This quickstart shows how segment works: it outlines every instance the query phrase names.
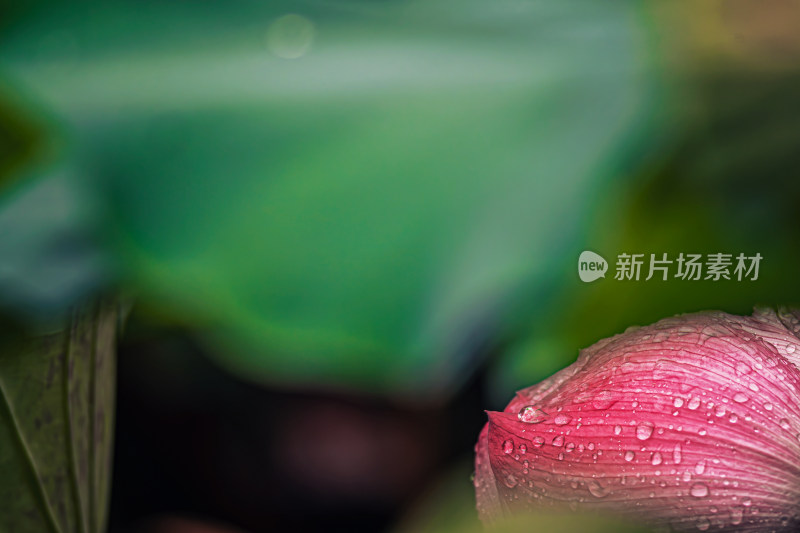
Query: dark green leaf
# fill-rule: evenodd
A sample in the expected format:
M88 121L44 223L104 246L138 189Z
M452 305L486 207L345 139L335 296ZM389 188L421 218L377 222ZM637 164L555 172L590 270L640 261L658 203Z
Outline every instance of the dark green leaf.
M0 348L0 493L0 531L18 533L99 533L104 531L108 504L113 428L117 307L104 302L73 313L65 330L26 339L18 339Z

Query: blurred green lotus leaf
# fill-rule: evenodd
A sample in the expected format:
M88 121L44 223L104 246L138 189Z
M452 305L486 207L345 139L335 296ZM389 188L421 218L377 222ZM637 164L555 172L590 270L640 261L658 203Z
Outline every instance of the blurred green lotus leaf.
M41 150L44 134L40 125L20 111L19 107L11 102L6 94L8 90L0 91L0 187L4 187L10 179L23 166Z
M459 1L307 3L290 2L206 4L111 2L54 7L13 27L0 44L0 63L72 129L80 179L89 181L107 199L108 235L128 278L141 289L142 300L197 327L224 365L255 380L339 383L383 392L435 390L458 381L474 366L477 347L523 315L524 301L545 309L553 294L548 290L573 242L585 231L585 211L599 187L618 175L646 139L658 90L644 36L642 15L628 2Z
M65 307L102 288L111 274L110 259L95 238L99 231L97 225L100 220L91 192L80 187L65 168L50 174L28 177L22 186L15 187L0 202L0 303L6 311L10 309L39 321L49 321L61 315Z

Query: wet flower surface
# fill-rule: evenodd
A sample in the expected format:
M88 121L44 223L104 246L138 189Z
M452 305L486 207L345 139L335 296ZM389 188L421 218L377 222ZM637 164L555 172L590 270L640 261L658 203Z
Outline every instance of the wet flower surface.
M578 361L543 382L519 392L503 412L491 412L477 444L475 484L479 514L486 524L518 511L560 508L617 512L667 530L734 531L797 531L800 527L800 311L760 309L747 318L714 311L669 318L647 327L633 328L581 351Z

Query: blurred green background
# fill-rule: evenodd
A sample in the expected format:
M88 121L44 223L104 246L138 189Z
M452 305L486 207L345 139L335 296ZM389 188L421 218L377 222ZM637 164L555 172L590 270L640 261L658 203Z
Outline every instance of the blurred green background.
M9 120L40 120L44 140L58 146L25 169L39 174L7 191L6 203L27 206L6 224L33 229L43 241L34 257L28 237L2 255L8 264L7 286L30 291L15 298L32 313L59 310L112 279L137 288L143 303L165 318L193 326L229 369L266 382L335 383L375 392L422 395L445 393L475 369L474 347L492 341L553 304L559 297L553 290L586 230L586 213L607 184L619 182L621 165L630 164L656 134L656 107L662 91L644 29L645 15L629 4L503 2L495 4L438 2L364 3L237 3L94 3L29 7L5 33L1 56L13 95L29 104L14 106ZM31 206L49 203L48 193L65 203L61 217ZM71 225L71 250L47 230L65 232ZM24 130L16 143L35 142Z
M373 509L372 528L392 523L418 500L411 495L451 468L466 469L484 409L502 407L516 389L531 385L573 361L579 349L627 328L678 313L714 308L747 315L756 304L798 304L798 222L800 119L800 5L793 1L716 0L702 3L656 2L387 0L379 2L33 1L0 7L0 309L7 338L58 329L66 311L102 294L121 292L136 303L130 329L121 340L120 433L132 442L149 427L173 435L172 445L148 441L153 453L186 444L180 413L193 412L213 428L233 411L252 409L247 424L270 426L268 445L278 450L288 429L273 419L296 408L312 429L315 409L344 402L330 417L352 417L354 430L328 456L376 437L374 417L387 410L417 429L397 461L421 472L378 505L358 498L373 489L367 483L338 509ZM614 260L619 253L682 253L762 254L758 281L613 280ZM112 529L123 530L152 511L197 510L204 497L158 494L112 510ZM258 512L215 508L209 515L254 530L274 530L298 518L287 511L268 529ZM577 257L583 249L598 252L611 263L607 277L586 285L577 277ZM116 465L130 476L144 460L133 451ZM120 494L137 493L133 488L164 481L156 475L124 484ZM264 472L284 456L266 451ZM315 501L299 484L296 499ZM222 470L233 453L219 451ZM178 479L197 464L167 475Z

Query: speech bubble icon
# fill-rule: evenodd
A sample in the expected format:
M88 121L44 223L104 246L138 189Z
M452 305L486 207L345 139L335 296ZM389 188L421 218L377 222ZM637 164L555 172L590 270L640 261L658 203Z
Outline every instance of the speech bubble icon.
M607 261L600 255L590 251L584 251L579 255L578 266L578 273L582 282L592 282L599 278L604 277L608 267Z

